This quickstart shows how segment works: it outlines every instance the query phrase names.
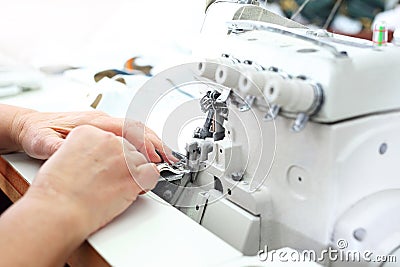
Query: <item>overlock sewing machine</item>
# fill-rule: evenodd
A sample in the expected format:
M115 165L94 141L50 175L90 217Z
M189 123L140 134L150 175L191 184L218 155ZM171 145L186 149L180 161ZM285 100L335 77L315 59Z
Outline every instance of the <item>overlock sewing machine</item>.
M369 251L375 255L394 255L400 262L400 179L397 168L400 160L400 48L389 44L368 41L334 34L318 29L311 29L285 18L281 17L247 1L216 1L208 7L195 55L200 61L176 67L153 78L148 87L158 86L155 80L166 78L174 90L186 91L184 87L196 88L185 92L194 97L175 108L174 115L166 119L163 136L164 142L179 137L184 146L171 145L177 152L178 163L160 163L161 178L154 192L166 201L247 256L256 258L266 246L271 250L288 247L301 251L312 250L318 254L327 249L335 249L340 252ZM319 262L328 266L397 266L390 263L364 259L356 261L353 257L346 260L323 259ZM151 97L145 92L141 98L159 99L165 90ZM182 134L189 124L190 136L183 140Z

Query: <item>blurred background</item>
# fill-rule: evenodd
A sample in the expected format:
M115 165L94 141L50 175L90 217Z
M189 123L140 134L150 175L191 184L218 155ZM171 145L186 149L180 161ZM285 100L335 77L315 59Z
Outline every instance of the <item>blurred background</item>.
M372 39L372 29L375 21L385 21L391 33L398 27L400 27L400 10L398 0L271 0L268 5L275 10L285 16L293 19L301 23L327 29L333 32L354 36L366 39ZM299 9L302 12L298 13Z
M216 0L154 0L150 1L130 0L105 1L101 0L12 0L0 0L0 99L2 103L24 106L40 110L74 110L89 106L100 109L116 116L123 116L132 96L152 76L167 68L192 60L192 50L197 44L206 6ZM400 6L397 0L242 0L240 2L256 2L272 11L312 27L322 27L338 33L371 39L373 22L384 20L392 31L400 26Z
M114 61L119 64L131 56L140 55L151 63L155 60L166 62L190 53L191 44L194 36L200 29L204 10L204 0L172 0L168 1L156 0L150 1L128 0L116 0L112 1L90 0L81 1L77 0L16 0L10 1L0 0L0 22L2 26L0 36L0 55L7 59L39 66L54 64L68 64L76 66L95 65L112 65Z
M0 64L11 60L36 66L63 64L74 66L85 66L92 65L108 67L119 64L132 56L141 56L147 63L158 66L172 65L183 57L189 56L202 24L206 0L156 0L150 1L128 0L117 0L113 1L91 0L80 1L76 0L15 0L11 1L0 0L0 21L1 25L0 44ZM295 15L294 19L308 25L328 28L333 31L367 38L372 34L371 29L374 19L386 20L391 30L400 26L400 10L398 0L276 0L268 1L258 0L261 4L273 11L288 17ZM299 14L295 14L303 4L306 4Z
M125 0L104 1L100 0L37 0L33 1L27 0L0 0L0 21L1 25L0 44L0 55L21 62L25 62L38 66L61 63L74 65L101 64L109 64L113 62L120 62L132 56L141 55L149 61L173 62L175 58L190 54L191 48L201 27L206 0L155 0L151 1ZM333 31L353 35L357 35L367 32L371 33L371 29L374 19L378 16L380 20L386 20L392 30L400 25L400 9L397 0L275 0L266 2L260 0L267 8L291 18L303 4L307 3L295 19L305 24L328 28Z

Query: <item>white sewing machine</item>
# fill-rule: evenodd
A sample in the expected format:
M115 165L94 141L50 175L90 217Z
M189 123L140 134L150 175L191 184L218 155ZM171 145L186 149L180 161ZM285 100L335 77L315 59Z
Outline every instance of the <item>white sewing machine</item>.
M196 52L200 62L176 67L157 76L145 85L146 88L163 88L156 92L148 90L139 91L134 100L151 102L148 109L131 106L128 113L135 117L142 112L144 121L166 93L166 87L172 91L184 88L196 99L184 100L165 121L163 139L183 154L180 163L159 165L163 177L154 192L245 255L257 257L263 248L274 249L289 247L299 250L314 250L317 256L325 250L331 249L350 256L347 260L326 257L320 262L329 266L399 266L381 262L373 257L379 255L392 255L400 261L400 181L397 169L400 157L400 48L390 44L378 46L368 41L336 35L320 30L308 29L301 25L277 16L257 6L217 1L209 6ZM352 252L363 253L367 251L372 252L370 262L362 258L359 263ZM182 135L188 128L194 138L183 139Z

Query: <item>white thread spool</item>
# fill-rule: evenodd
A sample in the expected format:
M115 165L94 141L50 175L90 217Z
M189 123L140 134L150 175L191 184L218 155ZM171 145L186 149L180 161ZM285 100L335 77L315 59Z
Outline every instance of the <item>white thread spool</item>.
M293 80L273 79L272 81L268 82L264 88L264 94L268 101L272 104L276 104L282 107L284 110L292 112L304 112L308 110L313 106L315 99L314 86L302 80L297 79Z
M197 75L211 80L215 80L215 76L216 70L220 64L226 65L230 65L234 63L235 62L231 59L226 57L220 57L222 58L210 59L206 59L198 63L196 71Z
M232 65L219 65L215 73L215 81L218 83L230 88L237 88L239 79L242 73L246 72L248 70L253 68L251 65L240 63Z
M269 80L282 78L280 75L274 72L268 71L245 71L240 77L238 83L238 87L241 92L248 95L259 96L263 95L263 90L266 83Z

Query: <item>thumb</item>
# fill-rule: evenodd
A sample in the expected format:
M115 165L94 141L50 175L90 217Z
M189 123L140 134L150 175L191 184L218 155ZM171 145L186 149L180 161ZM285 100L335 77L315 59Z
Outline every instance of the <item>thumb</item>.
M158 180L160 174L155 164L151 163L146 163L148 164L144 164L137 167L133 176L136 183L140 188L142 190L146 191L150 190L154 188Z

